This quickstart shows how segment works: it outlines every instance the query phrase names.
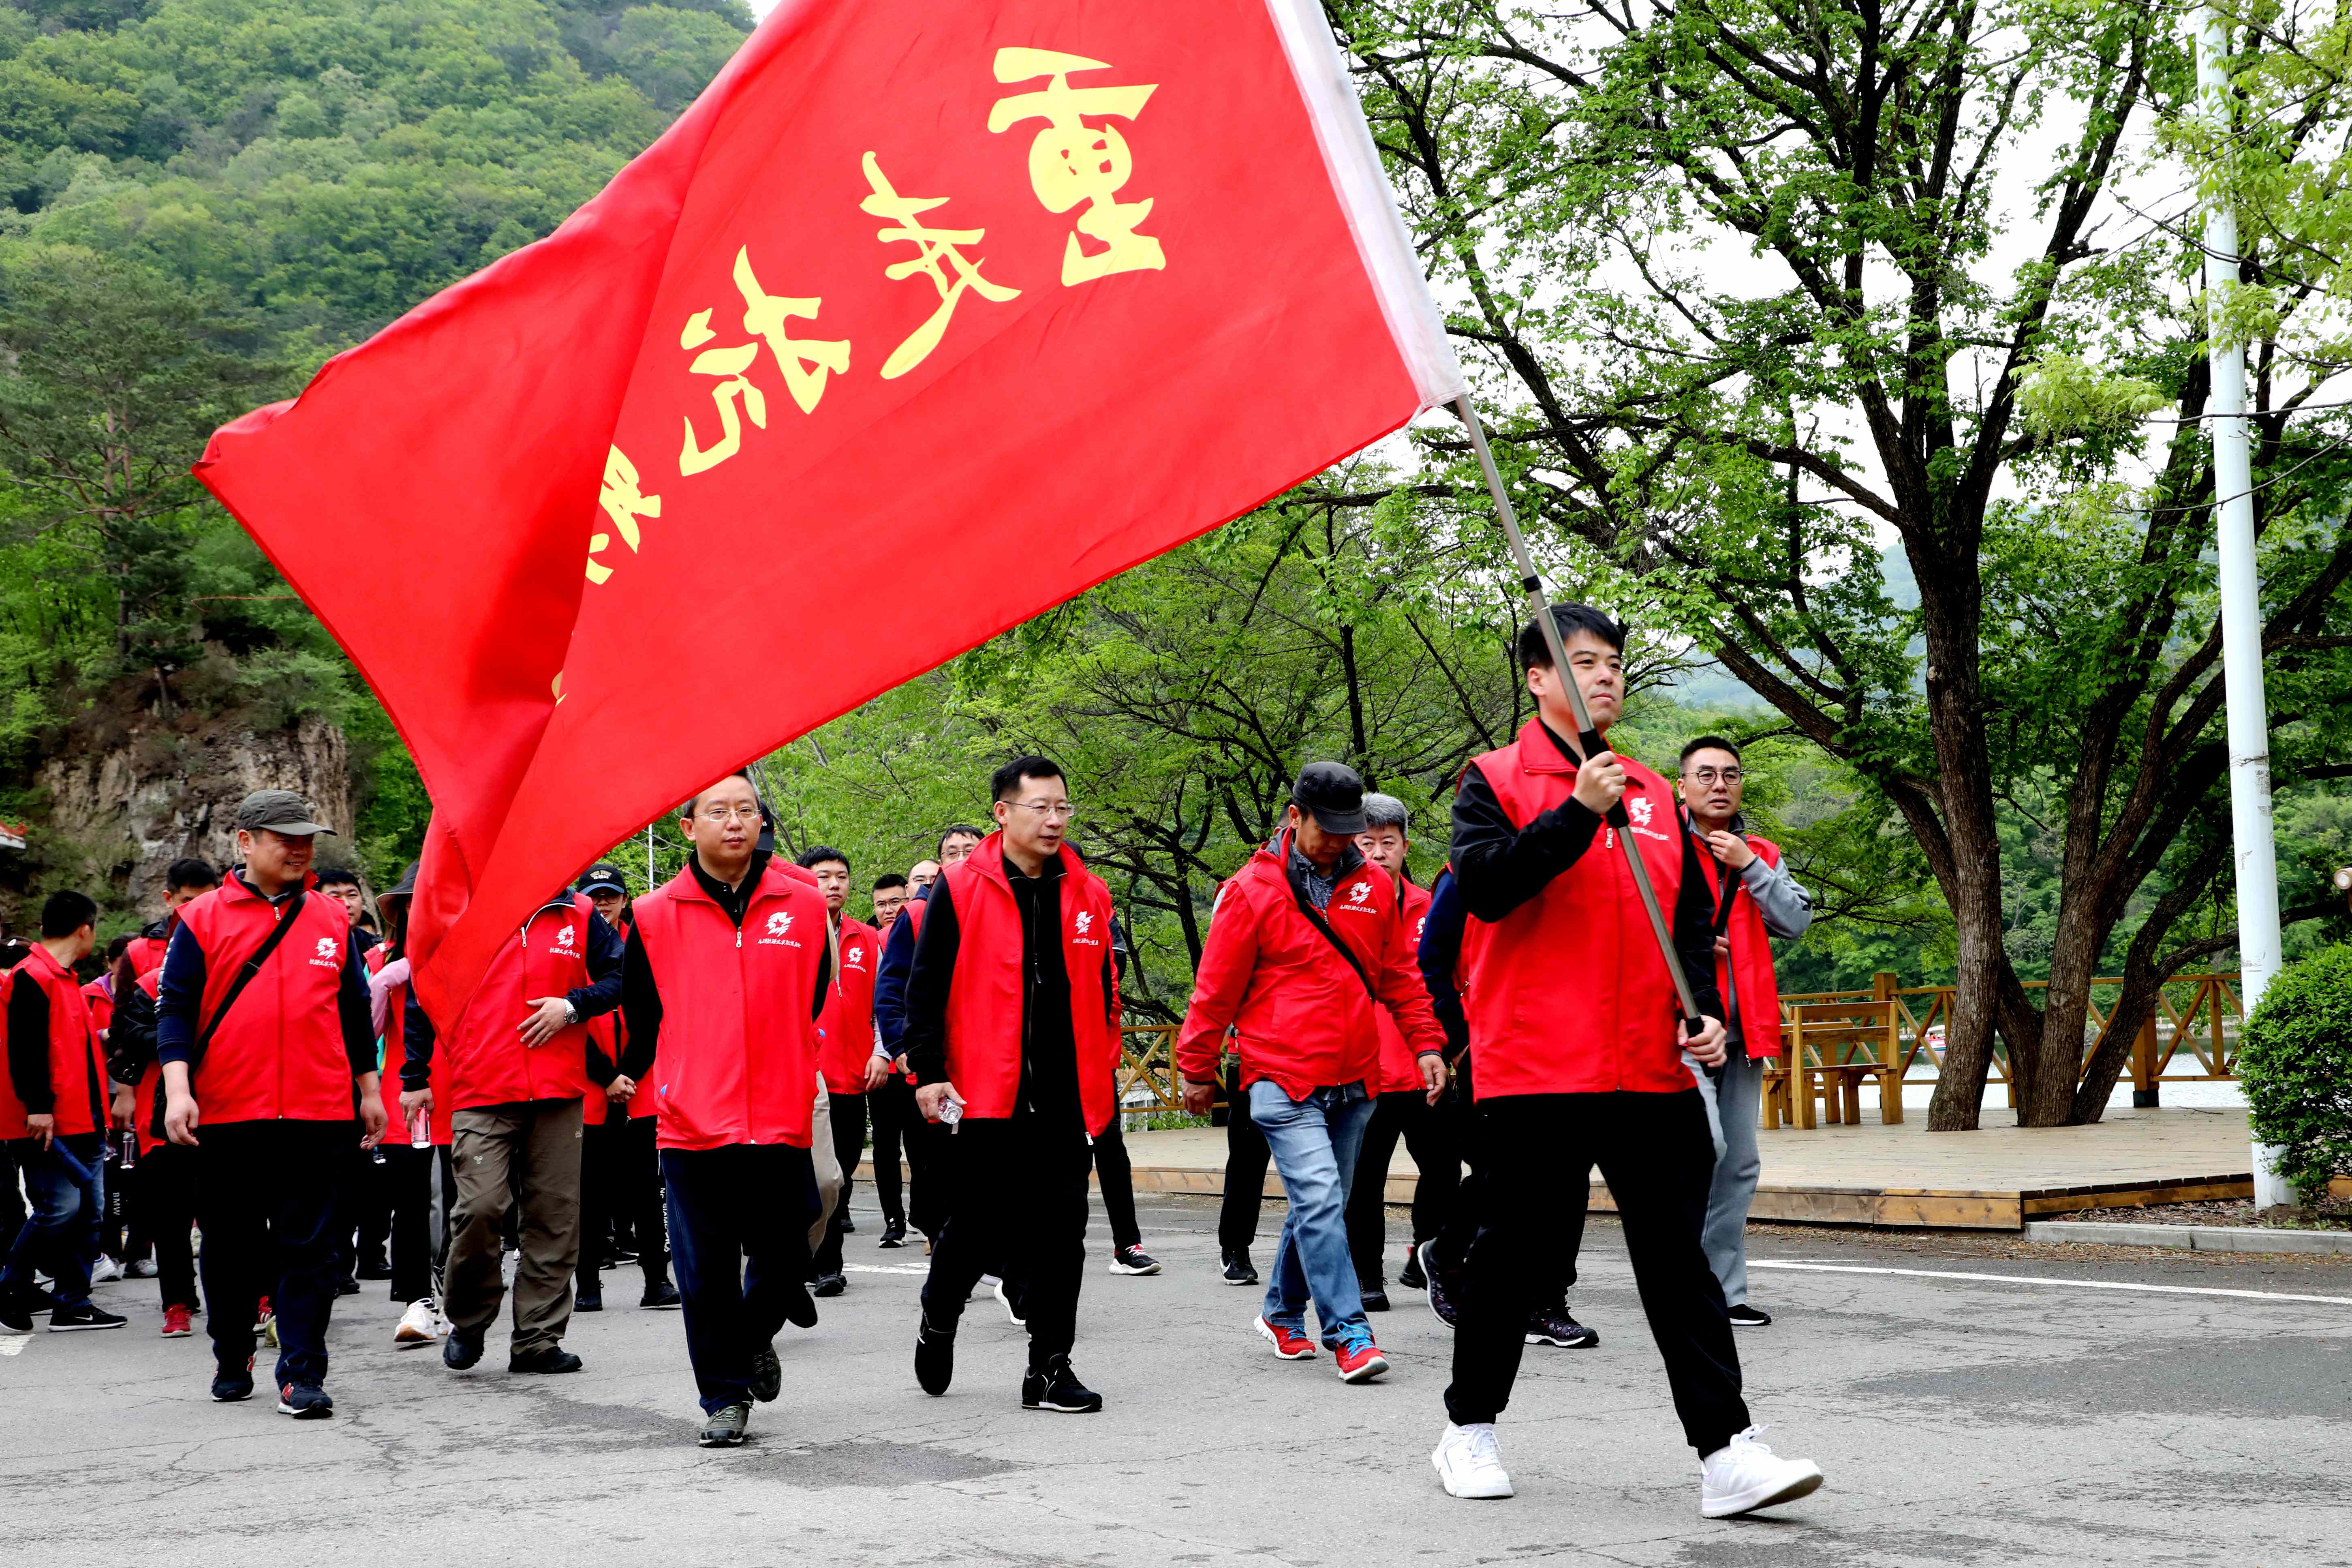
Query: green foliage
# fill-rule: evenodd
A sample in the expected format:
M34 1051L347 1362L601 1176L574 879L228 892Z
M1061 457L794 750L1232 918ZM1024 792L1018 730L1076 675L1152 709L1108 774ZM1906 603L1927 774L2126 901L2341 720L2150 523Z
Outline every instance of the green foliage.
M2273 979L2246 1026L2240 1060L2240 1075L2249 1101L2251 1127L2257 1140L2278 1146L2277 1168L2307 1205L2318 1202L2333 1176L2352 1173L2352 944L2337 944L2288 967Z
M2053 353L2042 357L2018 373L2024 379L2019 396L2021 416L2027 428L2038 436L2061 438L2080 434L2133 429L2143 416L2167 405L2171 400L2165 391L2143 377L2109 375L2097 371L2075 354Z

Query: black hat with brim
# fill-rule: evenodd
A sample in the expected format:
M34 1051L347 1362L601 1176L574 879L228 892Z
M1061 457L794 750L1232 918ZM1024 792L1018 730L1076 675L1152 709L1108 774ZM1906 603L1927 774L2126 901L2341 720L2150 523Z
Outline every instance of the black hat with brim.
M245 796L237 809L236 826L239 830L255 831L266 829L288 837L309 837L321 834L335 835L335 829L313 819L309 804L294 792L283 790L258 790Z
M1292 802L1312 816L1325 832L1351 836L1365 831L1362 778L1353 770L1341 763L1312 763L1302 769L1293 788Z

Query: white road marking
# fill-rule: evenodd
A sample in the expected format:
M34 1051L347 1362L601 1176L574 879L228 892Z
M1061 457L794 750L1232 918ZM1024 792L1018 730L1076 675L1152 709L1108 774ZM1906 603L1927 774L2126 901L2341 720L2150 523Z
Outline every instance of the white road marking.
M0 1356L14 1356L20 1353L32 1338L30 1333L19 1335L0 1336Z
M2037 1286L2180 1294L2249 1300L2352 1306L2352 1298L2124 1281L2095 1280L1788 1261L1766 1261L1750 1259L1748 1266L1752 1269L1782 1269L1864 1275L1895 1276Z
M927 1275L929 1270L926 1268L903 1266L850 1265L845 1264L844 1272L877 1273L906 1275Z

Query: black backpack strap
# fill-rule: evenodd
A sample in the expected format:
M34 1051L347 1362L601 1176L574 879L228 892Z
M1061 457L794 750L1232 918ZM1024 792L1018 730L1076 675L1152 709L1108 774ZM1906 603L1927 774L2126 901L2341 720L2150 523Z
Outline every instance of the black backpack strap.
M1316 909L1298 879L1286 872L1286 880L1302 914L1347 963L1365 987L1368 995L1376 1007L1381 1004L1375 984L1353 952L1337 935L1320 910Z
M279 915L277 924L255 952L245 962L210 1019L203 1026L190 1055L190 1068L192 1073L200 1066L210 1042L235 1004L291 930L308 895L306 889L297 891Z

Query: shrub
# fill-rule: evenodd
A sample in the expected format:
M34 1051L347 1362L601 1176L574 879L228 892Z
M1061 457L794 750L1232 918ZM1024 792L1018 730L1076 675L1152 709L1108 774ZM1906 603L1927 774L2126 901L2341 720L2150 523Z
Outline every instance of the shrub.
M2352 944L2336 944L2285 969L2269 986L2245 1028L2239 1072L2250 1104L2252 1131L2259 1142L2278 1146L2277 1169L2307 1205L2320 1200L2332 1176L2352 1172Z

